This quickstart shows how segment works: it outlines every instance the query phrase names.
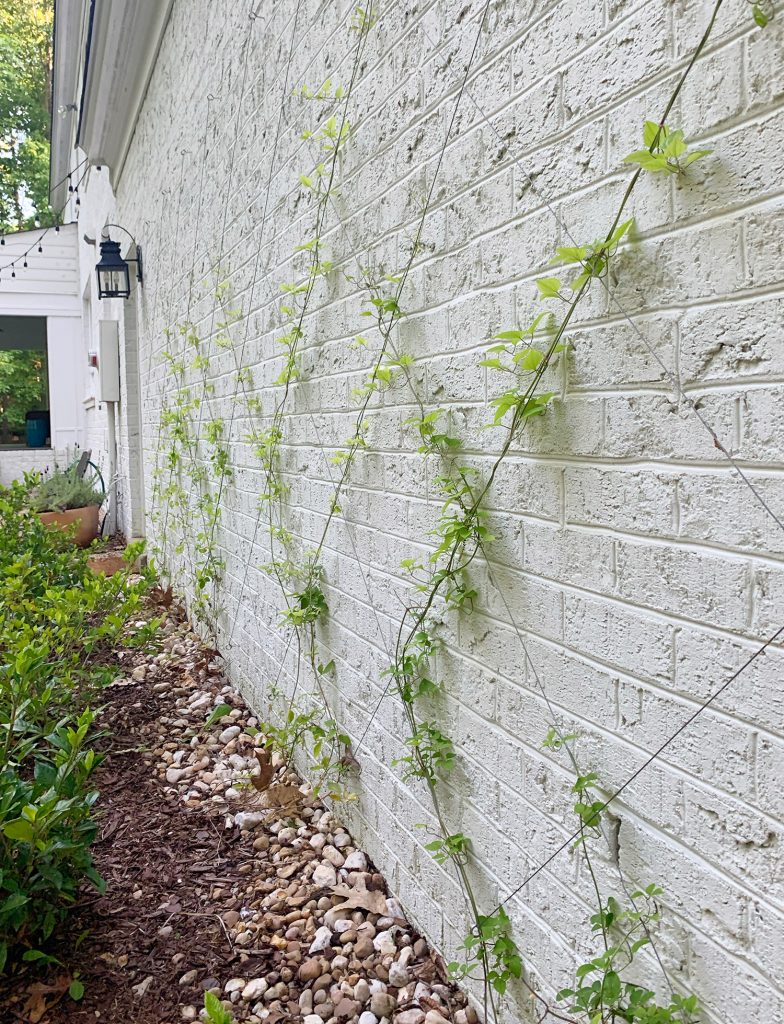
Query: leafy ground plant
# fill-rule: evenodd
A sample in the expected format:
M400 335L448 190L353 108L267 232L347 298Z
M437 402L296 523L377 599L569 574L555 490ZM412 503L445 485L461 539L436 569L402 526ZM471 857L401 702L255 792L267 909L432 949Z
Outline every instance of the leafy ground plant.
M120 642L126 647L148 640L149 626L133 634L128 623L139 611L149 579L130 580L130 568L108 577L91 573L86 555L56 531L48 531L29 507L28 490L21 484L0 490L0 971L12 957L32 961L46 957L39 945L47 940L64 917L84 880L100 888L102 883L93 868L89 849L97 831L92 810L97 796L90 779L101 757L89 747L95 714L90 708L100 691L117 673L111 650ZM128 552L127 565L131 566L139 552L137 546Z

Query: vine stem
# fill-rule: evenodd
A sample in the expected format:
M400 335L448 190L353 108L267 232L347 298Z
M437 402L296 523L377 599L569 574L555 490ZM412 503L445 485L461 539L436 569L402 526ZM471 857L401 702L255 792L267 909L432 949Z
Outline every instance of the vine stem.
M565 333L592 278L589 274L577 290L526 390L516 403L506 438L485 482L469 506L463 508L464 522L476 529L482 505L499 469L526 419L538 386L557 352ZM465 539L457 540L449 553L445 569L437 573L422 608L417 609L407 633L405 623L412 610L407 609L399 628L394 664L405 672L408 652L416 636L422 628L440 591L473 561L481 544L481 535L475 534L476 542L470 554L464 557ZM723 0L717 0L710 21L666 106L650 149L655 150L668 114L675 102L686 79L708 40ZM450 836L442 815L432 769L425 762L418 745L412 745L413 756L429 789L443 839ZM470 894L469 899L475 914L475 924L485 970L485 994L487 990L487 956L471 884L464 866L455 858L455 863L464 891ZM604 242L609 245L641 174L640 167L631 177ZM412 702L405 700L398 671L397 686L399 694L403 697L412 738L417 735L418 727ZM589 855L586 849L586 860L601 913L603 907L601 894ZM602 921L602 932L605 951L608 947L607 932ZM600 998L601 1015L604 1020L603 982ZM581 821L580 834L584 841L584 822ZM407 683L412 684L414 679L407 677Z

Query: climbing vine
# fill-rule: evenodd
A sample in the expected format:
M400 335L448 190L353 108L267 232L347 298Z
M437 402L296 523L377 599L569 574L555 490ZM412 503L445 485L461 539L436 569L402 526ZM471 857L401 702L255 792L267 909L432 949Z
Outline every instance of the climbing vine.
M520 952L510 933L510 921L503 905L492 914L480 914L469 874L469 842L463 834L450 834L441 805L439 782L452 771L456 757L453 743L435 724L421 717L418 701L439 688L433 672L433 655L438 646L432 614L439 598L452 611L470 610L476 596L467 571L493 540L486 522L485 500L502 463L530 420L543 415L557 394L539 389L545 374L567 346L566 332L580 302L594 280L608 281L613 260L632 228L633 220L622 218L642 169L664 173L681 173L708 150L689 151L680 131L670 131L663 121L645 124L644 149L626 159L638 165L606 234L590 243L558 248L551 263L574 268L567 276L540 278L536 283L539 299L563 308L562 318L548 308L525 327L499 333L480 364L499 373L508 385L490 402L494 414L490 426L504 430L504 439L485 480L460 459L461 440L441 427L442 411L436 409L411 422L422 440L421 450L442 460L446 469L436 480L444 501L434 533L437 544L427 563L408 559L402 564L413 580L418 600L405 609L389 673L404 707L409 733L404 776L423 780L429 792L441 835L430 845L439 859L452 861L473 914L473 927L463 943L465 961L451 964L456 977L466 978L479 969L483 978L486 1010L496 1019L494 992L502 996L512 978L524 980ZM635 894L644 909L622 909L616 901L604 902L597 887L599 929L604 940L604 952L578 971L578 987L560 992L558 1000L571 1000L567 1009L586 1024L622 1019L688 1023L697 1001L674 996L667 1008L655 1003L654 993L622 978L638 951L650 941L650 927L657 918L654 887ZM597 776L590 774L577 776L575 809L584 830L598 830L598 803L585 801ZM583 835L582 848L591 877L595 880ZM611 942L611 930L626 929L618 943ZM557 1012L545 1003L546 1014Z
M711 150L689 147L682 132L666 123L687 77L709 39L722 0L717 0L708 26L658 120L644 122L641 147L624 158L634 169L612 221L595 240L557 247L551 263L558 270L535 281L542 310L528 325L512 327L496 335L478 365L496 373L503 386L491 400L489 427L502 435L488 473L483 477L464 459L464 447L444 409L428 409L410 379L411 357L397 350L392 338L403 317L402 294L418 252L437 174L433 178L407 262L392 274L375 274L360 265L355 276L339 268L324 244L328 212L334 200L341 157L353 136L347 110L358 77L364 43L377 18L370 4L356 8L350 28L359 38L349 83L345 89L328 78L314 88L303 83L294 92L301 101L336 104L338 108L301 136L318 155L298 176L298 187L313 213L311 234L294 249L300 272L281 286L279 343L283 359L271 412L256 397L252 371L236 363L234 399L242 392L251 443L264 475L259 514L264 523L269 559L263 568L281 589L285 605L280 621L297 639L297 676L282 723L262 726L268 739L289 757L302 744L309 750L319 788L336 799L348 799L345 780L354 763L350 740L331 709L325 683L335 673L335 661L319 662L317 627L329 614L321 558L332 522L342 514L342 500L358 455L369 448L369 403L402 375L411 389L419 412L405 423L418 437L418 453L438 466L435 479L442 503L430 556L402 562L414 595L401 617L385 678L401 703L408 734L397 764L403 778L425 786L436 825L427 827L427 849L438 864L454 868L471 917L471 928L451 969L456 978L478 978L483 986L485 1014L497 1020L498 1002L515 979L528 987L545 1017L585 1024L637 1021L646 1024L693 1024L699 1011L696 997L671 991L664 1002L632 977L637 955L654 944L653 932L660 918L660 890L654 883L619 896L603 894L593 867L593 844L604 840L603 813L607 809L597 773L581 771L569 736L555 722L544 743L551 752L567 751L574 773L574 808L581 834L575 845L593 886L596 907L589 923L599 951L577 969L574 983L548 1004L529 982L504 904L484 914L472 884L472 838L450 829L442 803L442 786L456 766L459 753L438 722L427 717L428 702L443 689L438 679L439 625L445 614L470 614L478 598L469 570L494 542L485 506L499 469L532 421L545 415L558 394L543 388L545 377L568 348L568 331L580 304L596 282L609 291L614 285L618 251L631 243L634 221L626 212L641 175L682 176ZM353 431L331 458L337 473L316 548L304 551L287 523L286 502L289 492L283 461L291 394L302 377L301 358L311 306L318 285L339 272L366 294L361 316L369 319L381 343L363 382L352 393L357 407ZM210 395L209 361L192 323L180 326L184 347L193 353L187 368L201 376L202 398L195 397L181 354L166 356L178 387L163 417L169 442L168 481L156 485L179 525L178 555L191 538L197 614L216 616L210 601L223 568L215 541L223 482L231 479L229 430L221 419L202 419L204 397ZM301 659L309 666L321 707L297 699ZM226 317L218 343L234 351L230 329L243 315L237 310ZM753 3L751 16L763 28L773 15L771 5ZM202 526L193 533L191 494ZM365 349L368 339L357 332L354 345ZM217 496L209 480L218 478Z

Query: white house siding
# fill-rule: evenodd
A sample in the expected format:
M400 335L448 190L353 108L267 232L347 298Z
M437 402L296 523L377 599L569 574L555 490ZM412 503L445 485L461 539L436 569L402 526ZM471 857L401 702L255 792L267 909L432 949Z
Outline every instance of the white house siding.
M512 450L490 492L493 584L481 563L472 575L479 594L474 614L444 616L437 670L446 690L437 719L459 748L459 768L443 788L450 828L471 836L480 905L489 910L559 846L574 826L569 764L540 746L550 721L535 674L557 713L578 734L577 756L612 791L709 697L781 622L783 532L735 474L635 331L639 330L734 456L771 510L784 514L782 307L784 17L759 32L743 0L726 0L711 40L667 120L715 152L680 179L643 176L633 198L635 243L618 261L618 297L632 324L594 288L578 312L571 351L551 380L559 399ZM348 26L355 3L265 3L252 21L244 4L176 0L117 193L117 217L143 244L146 263L139 335L148 513L154 468L166 454L158 426L162 403L175 389L161 358L186 320L208 341L219 333L214 288L225 281L245 317L231 329L235 353L210 345L208 417L231 420L232 483L224 488L217 543L226 564L217 642L233 676L264 715L272 682L292 690L294 667L277 587L257 566L269 559L264 530L254 529L263 474L246 439L252 428L233 381L240 351L268 412L281 366L280 284L302 275L294 247L309 238L312 207L297 185L315 159L301 132L318 126L331 104L294 97L299 85L348 84L356 35ZM432 196L419 254L403 292L395 345L415 359L411 378L427 406L448 408L479 472L487 472L502 435L481 429L500 384L476 364L493 332L531 320L535 285L564 236L553 210L580 242L604 234L630 173L619 161L641 143L642 120L657 119L711 13L708 2L492 2ZM700 996L708 1021L739 1024L783 1021L782 650L777 645L745 671L615 802L616 856L630 884L660 882L666 890L658 950L675 984ZM395 271L407 258L421 203L430 188L484 3L392 2L378 10L347 115L354 130L337 170L338 195L327 214L325 245L339 268ZM388 654L406 591L399 561L428 553L439 503L433 476L404 422L416 408L402 381L369 408L369 449L356 461L323 557L330 616L318 631L320 660L336 660L333 702L356 743L381 697ZM367 350L349 343L367 328L362 294L337 271L319 285L306 320L302 369L285 417L286 523L304 550L316 542L331 494L329 456L351 432L356 406L350 395L373 363L375 334ZM395 697L385 697L359 750L358 802L341 811L422 928L449 957L468 926L454 879L434 863L415 824L430 820L425 793L401 782L402 716ZM548 994L570 982L575 962L590 953L591 885L579 855L566 850L508 904L530 977ZM621 891L614 856L606 854L597 869L604 892ZM173 577L191 592L194 564L186 551L169 565ZM514 993L508 1020L524 1017L528 1000Z
M83 200L79 208L70 205L71 216L79 216L80 238L80 290L83 297L83 326L86 346L97 351L100 320L115 320L119 322L121 398L115 410L117 455L117 464L114 478L117 502L116 526L128 539L144 536L144 501L141 467L141 446L139 438L139 384L135 341L137 300L136 290L129 300L98 300L95 267L100 257L100 241L106 225L118 223L115 199L106 168L97 169L92 167L81 187ZM89 407L87 429L90 443L108 472L109 460L108 414L106 403L101 403L97 370L88 369L89 376L86 385L86 403ZM131 255L133 246L120 230L109 229L110 235L121 243L123 255Z
M7 235L0 251L0 316L33 316L46 318L47 347L51 428L51 449L5 449L0 451L0 483L6 484L21 477L25 470L41 470L66 460L83 441L83 418L79 390L83 362L81 352L81 310L77 295L77 262L76 225L64 225L58 233L52 230L45 233L40 229ZM37 252L39 241L43 252Z

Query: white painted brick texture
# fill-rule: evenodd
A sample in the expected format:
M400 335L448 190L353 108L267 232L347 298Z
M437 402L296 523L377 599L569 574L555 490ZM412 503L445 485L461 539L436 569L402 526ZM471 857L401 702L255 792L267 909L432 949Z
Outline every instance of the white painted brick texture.
M458 768L443 788L450 827L471 834L477 891L486 910L508 895L574 828L566 759L541 748L552 708L578 735L577 754L609 790L622 784L782 621L784 535L731 468L669 379L672 374L774 512L784 514L783 227L784 17L757 31L744 0L726 0L709 44L667 120L714 153L679 179L643 176L633 199L633 243L617 258L615 303L596 284L577 312L570 353L550 377L559 399L513 449L490 490L492 561L471 571L478 594L474 615L445 615L437 670L446 690L432 712L459 747ZM500 380L477 362L494 331L526 323L538 309L534 284L568 230L581 242L605 233L630 174L621 157L640 145L643 118L657 119L711 13L707 0L491 2L460 110L450 124L483 2L387 0L369 36L347 113L354 132L336 171L338 192L327 212L324 247L338 269L317 285L304 326L302 370L285 417L286 524L305 551L321 534L336 471L328 458L354 430L353 388L362 383L378 345L361 291L338 271L392 272L404 264L451 125L422 239L400 302L406 312L394 344L414 358L411 378L427 406L447 409L478 473L487 473L503 435L485 428ZM356 41L349 2L264 4L251 24L243 3L176 0L117 193L117 217L145 247L145 284L139 304L138 351L148 515L154 469L165 458L159 425L163 399L175 386L161 359L185 320L195 323L211 354L203 419L229 419L234 478L223 490L217 542L225 566L218 640L231 674L265 716L272 682L291 692L296 668L277 587L259 567L269 556L266 532L255 528L263 474L247 437L253 429L233 378L239 354L268 413L282 363L280 285L302 273L295 246L309 239L313 208L297 184L316 157L302 130L316 128L330 105L293 96L299 85L348 84ZM783 1024L784 927L782 649L777 645L740 676L616 801L616 852L599 857L598 876L605 892L619 892L618 863L631 884L659 882L666 888L658 950L675 986L697 994L713 1024ZM408 589L399 561L429 552L441 498L406 421L417 406L402 380L368 407L368 451L359 456L323 553L329 620L319 627L320 659L337 664L330 696L349 733L359 740L387 682L382 674ZM416 824L433 820L423 789L402 783L403 714L390 695L382 701L361 749L358 797L344 815L423 930L450 957L467 927L462 900L451 874L433 863ZM571 981L577 959L590 954L591 883L577 853L565 851L514 897L509 907L531 982L549 995ZM234 352L215 345L224 318L213 293L225 281L243 318L229 329ZM194 565L186 551L172 568L179 585L192 594ZM131 458L137 427L131 411L121 431L123 459ZM518 990L508 1000L508 1020L524 1019L530 1000ZM661 988L651 957L642 960L639 975ZM121 474L124 492L137 486L127 464Z

